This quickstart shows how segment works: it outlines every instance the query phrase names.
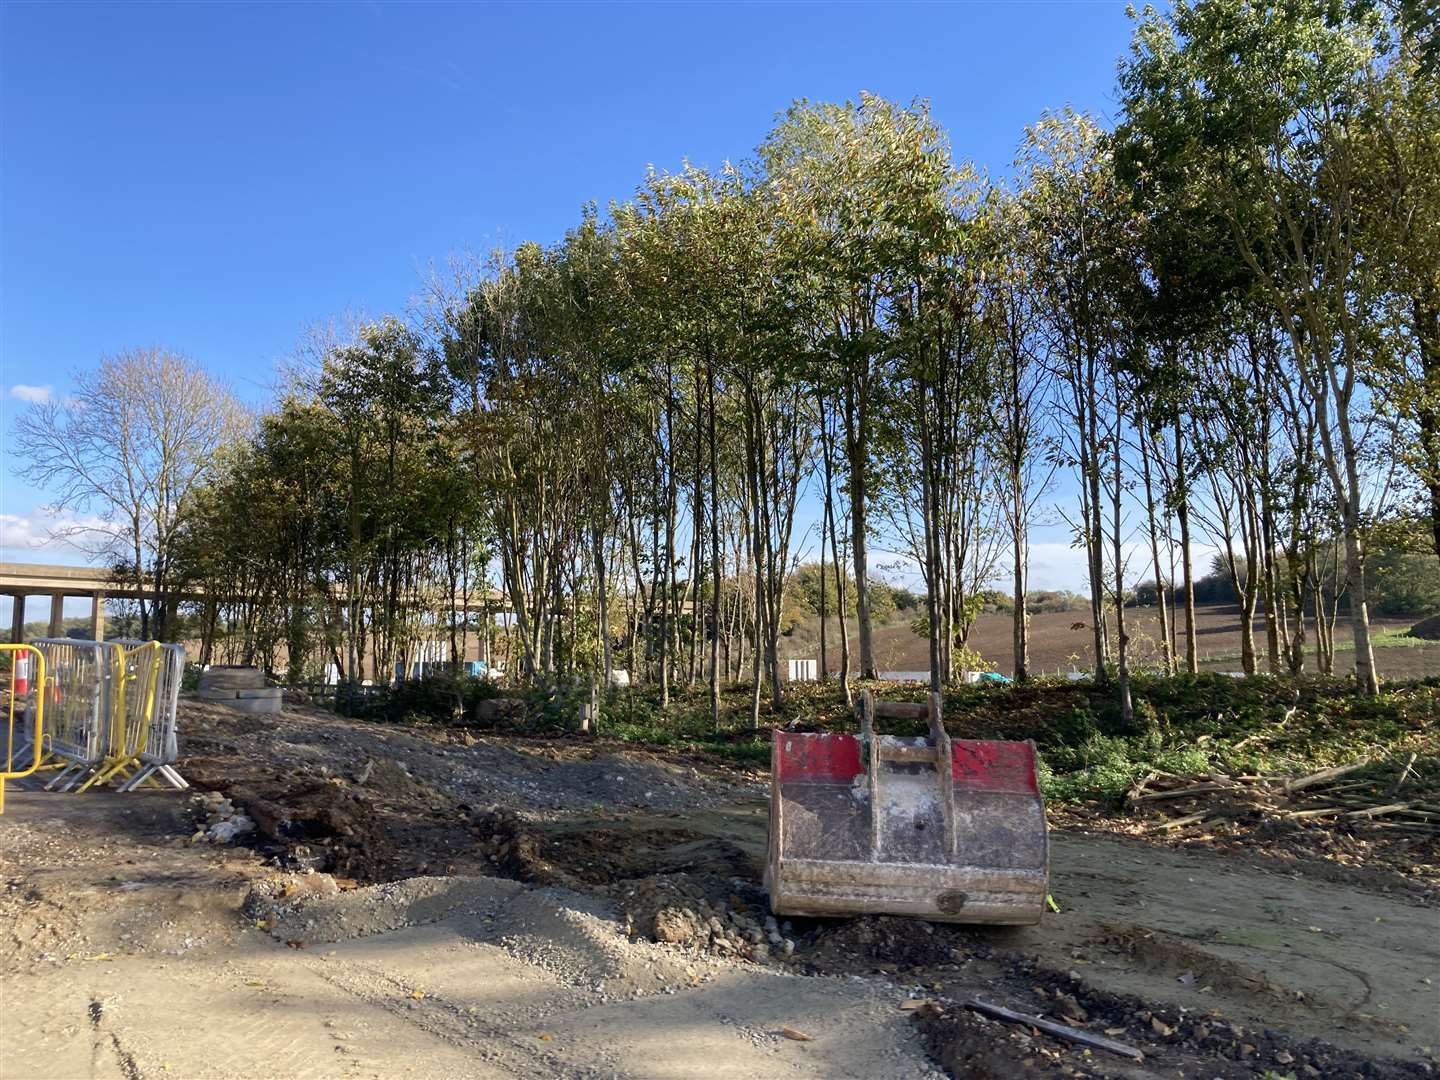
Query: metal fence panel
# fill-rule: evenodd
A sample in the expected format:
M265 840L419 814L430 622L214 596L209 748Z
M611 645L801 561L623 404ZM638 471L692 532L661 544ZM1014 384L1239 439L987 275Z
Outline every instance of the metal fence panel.
M56 674L49 680L46 695L47 719L41 749L60 771L46 786L48 790L84 790L96 784L118 781L120 790L128 791L158 778L181 790L189 786L173 767L178 755L177 724L178 698L185 667L184 646L124 639L102 642L53 637L34 642Z
M134 790L152 776L158 776L180 790L189 785L173 767L178 757L177 719L179 694L185 671L186 655L184 646L177 644L146 643L130 639L118 639L118 644L135 649L143 649L155 644L160 654L153 691L153 704L149 712L148 728L134 753L141 764L139 771L119 786L122 791Z
M19 779L32 774L41 766L47 672L45 655L32 645L20 643L0 643L0 656L9 656L7 720L5 754L0 772L0 814L4 808L5 783L11 779ZM28 699L31 703L30 729L27 733L23 725L25 713L21 709L20 758L30 758L28 766L17 760L17 704Z
M49 676L45 693L47 714L42 746L44 754L61 759L60 770L46 786L48 790L68 790L98 769L109 753L113 700L118 688L120 646L113 643L64 638L43 638L32 642L46 659Z

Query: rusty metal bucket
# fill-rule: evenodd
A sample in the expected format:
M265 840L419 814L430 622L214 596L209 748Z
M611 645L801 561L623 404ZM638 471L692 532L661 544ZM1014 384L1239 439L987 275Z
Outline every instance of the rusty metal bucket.
M1041 919L1047 894L1048 840L1043 804L1038 788L1033 742L950 740L940 721L940 696L932 693L930 704L878 702L867 691L860 701L861 735L774 732L766 885L775 914L819 916L888 913L954 923L1033 924ZM873 722L883 716L928 716L929 739L876 735Z

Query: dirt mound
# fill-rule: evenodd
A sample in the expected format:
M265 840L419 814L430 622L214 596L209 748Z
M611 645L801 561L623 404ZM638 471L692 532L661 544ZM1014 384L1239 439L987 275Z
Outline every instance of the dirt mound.
M702 947L720 954L760 960L790 955L795 948L774 919L765 917L765 901L752 858L733 844L688 830L674 828L610 829L583 828L548 832L528 826L515 812L495 806L471 818L480 847L498 872L529 883L573 888L612 897L622 908L630 934L658 942Z
M396 846L366 793L332 780L302 780L290 787L269 791L264 795L247 787L218 785L232 803L242 808L255 824L263 843L279 846L282 862L297 869L322 870L343 877L364 881L384 880L392 871L396 858Z
M660 874L687 874L728 879L736 877L751 881L759 880L760 867L750 855L729 841L682 828L589 828L549 832L543 850L546 861L564 868L572 877L591 885L602 885Z
M1415 623L1408 631L1409 636L1431 641L1440 641L1440 613Z
M470 820L481 851L500 873L527 882L547 884L568 879L568 875L558 873L541 855L539 838L520 818L514 811L496 806L475 813Z
M715 882L684 875L668 876L661 875L632 883L618 897L631 932L658 942L699 946L723 955L737 956L761 961L786 958L794 953L794 941L774 918L764 915L764 910L732 892L727 900L715 899Z
M835 924L823 924L814 932L813 945L806 958L820 972L866 970L904 971L914 969L927 969L962 963L978 949L987 948L974 940L972 933L953 926L891 916L866 916Z
M549 827L532 825L508 808L497 806L472 814L471 823L482 852L499 872L528 882L578 885L608 893L624 883L657 875L685 875L695 878L701 894L715 894L713 879L727 882L736 878L748 886L759 882L760 867L754 858L734 843L685 828L635 826L631 824L608 827L585 826ZM721 898L735 889L729 885L720 886Z
M1257 1076L1332 1078L1339 1080L1415 1080L1432 1075L1427 1064L1363 1057L1323 1042L1292 1040L1272 1030L1242 1027L1217 1014L1155 1005L1136 998L1096 991L1074 976L1039 970L1026 973L1034 980L1033 993L1042 1000L1039 1008L1021 1010L1044 1015L1064 1025L1121 1042L1144 1053L1143 1065L1103 1052L1080 1052L1080 1047L1029 1027L989 1019L953 1002L930 1001L914 1012L929 1053L954 1077L1002 1080L1017 1076L1076 1077L1104 1080L1163 1075L1214 1077L1218 1080L1250 1080Z
M492 917L524 887L518 883L490 878L456 877L411 878L362 888L345 887L331 875L313 872L280 875L253 883L242 904L243 912L274 937L295 947L357 938L458 917Z
M1061 973L1019 958L1011 968L1012 985L1026 984L1039 1006L1031 1011L1047 1014L1062 1023L1105 1035L1142 1049L1153 1067L1168 1075L1182 1073L1227 1078L1253 1077L1257 1074L1336 1078L1372 1078L1376 1080L1413 1080L1432 1075L1427 1064L1361 1056L1324 1042L1296 1040L1268 1028L1243 1026L1212 1010L1207 1012L1102 990L1081 979L1077 972ZM1113 1066L1100 1055L1090 1062L1098 1071L1068 1074L1105 1077L1129 1075L1118 1058ZM1056 1069L1042 1074L1067 1075ZM1072 1051L1065 1060L1074 1062Z
M953 1077L964 1077L970 1080L1010 1080L1016 1076L1066 1075L1078 1077L1106 1076L1103 1072L1090 1071L1084 1062L1061 1065L1065 1053L1051 1046L1044 1046L1019 1029L993 1021L956 1006L946 1008L931 1002L917 1011L915 1020L922 1033L928 1054Z

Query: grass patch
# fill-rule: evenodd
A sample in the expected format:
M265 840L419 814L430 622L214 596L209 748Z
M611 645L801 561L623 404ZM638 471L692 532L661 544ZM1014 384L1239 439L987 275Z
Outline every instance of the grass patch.
M1371 644L1373 648L1421 648L1434 645L1438 642L1410 635L1408 628L1372 630ZM1238 661L1242 659L1242 653L1237 652L1208 655L1200 658L1202 663L1217 663ZM1333 644L1335 653L1353 652L1355 647L1353 637L1337 636ZM1318 650L1313 646L1305 652L1307 660L1318 663ZM1257 664L1266 662L1261 653L1264 647L1262 643L1257 645ZM1337 627L1337 631L1343 631L1345 627Z

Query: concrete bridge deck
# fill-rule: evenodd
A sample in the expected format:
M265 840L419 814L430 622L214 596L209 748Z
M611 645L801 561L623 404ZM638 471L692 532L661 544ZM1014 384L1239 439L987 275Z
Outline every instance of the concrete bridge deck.
M91 638L103 640L106 600L152 598L149 591L142 591L133 579L126 579L105 568L52 564L0 562L0 596L9 596L13 599L11 641L19 641L23 635L27 597L47 597L50 602L48 636L60 636L63 624L63 606L66 599L72 597L88 598L91 602ZM452 610L470 612L488 610L497 614L510 609L509 599L502 593L490 590L488 598L479 590L468 596L452 596L450 602ZM192 586L167 591L164 599L174 602L205 599L206 593ZM335 593L335 603L344 603L344 590ZM444 603L443 592L426 598Z

